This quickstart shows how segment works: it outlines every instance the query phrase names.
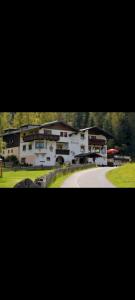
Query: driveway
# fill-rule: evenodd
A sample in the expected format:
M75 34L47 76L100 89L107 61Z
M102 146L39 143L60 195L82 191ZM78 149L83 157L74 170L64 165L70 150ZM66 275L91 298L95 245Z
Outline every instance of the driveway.
M106 167L100 168L101 167L82 171L81 171L74 174L69 177L64 183L61 187L62 188L115 188L115 187L111 182L110 183L106 177L106 173L110 170L115 169L110 167Z

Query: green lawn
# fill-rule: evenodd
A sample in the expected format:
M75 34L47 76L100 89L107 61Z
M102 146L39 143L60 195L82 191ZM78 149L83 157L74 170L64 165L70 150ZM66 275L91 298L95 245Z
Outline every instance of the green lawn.
M49 170L18 170L19 171L4 170L2 179L1 177L0 180L0 188L13 188L15 185L17 183L24 179L28 178L34 181L37 178L41 176L45 175L51 171Z
M107 177L116 187L121 188L135 188L135 163L131 163L123 166L110 171L107 173Z
M60 188L66 179L75 173L76 172L74 172L64 175L59 176L61 175L58 175L55 180L55 181L48 186L48 188Z

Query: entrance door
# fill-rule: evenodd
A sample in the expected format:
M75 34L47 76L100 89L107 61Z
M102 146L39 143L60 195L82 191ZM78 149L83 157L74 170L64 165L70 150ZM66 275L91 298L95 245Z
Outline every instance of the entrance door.
M60 165L64 164L64 158L62 156L58 156L56 160L56 164L57 163Z

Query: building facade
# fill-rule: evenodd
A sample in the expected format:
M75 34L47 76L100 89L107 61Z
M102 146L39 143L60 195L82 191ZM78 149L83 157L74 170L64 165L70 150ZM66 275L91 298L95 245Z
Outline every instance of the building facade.
M93 127L80 130L74 128L68 124L58 121L52 122L40 125L32 125L28 124L23 126L18 129L6 129L2 136L5 143L5 148L3 151L2 156L5 158L12 155L16 156L21 164L26 164L34 166L55 166L58 162L59 164L66 163L76 163L93 162L93 158L89 157L88 153L89 154L94 153L99 153L99 157L97 158L95 162L100 165L107 165L107 140L112 138L110 134L97 127ZM83 154L85 160L81 157L76 158L76 156Z

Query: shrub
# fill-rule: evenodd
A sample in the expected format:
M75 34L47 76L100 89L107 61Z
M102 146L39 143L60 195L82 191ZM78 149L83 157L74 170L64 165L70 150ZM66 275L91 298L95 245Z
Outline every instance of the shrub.
M5 162L12 162L14 166L15 164L15 166L19 165L19 163L18 158L14 155L10 156L9 156L5 158Z

